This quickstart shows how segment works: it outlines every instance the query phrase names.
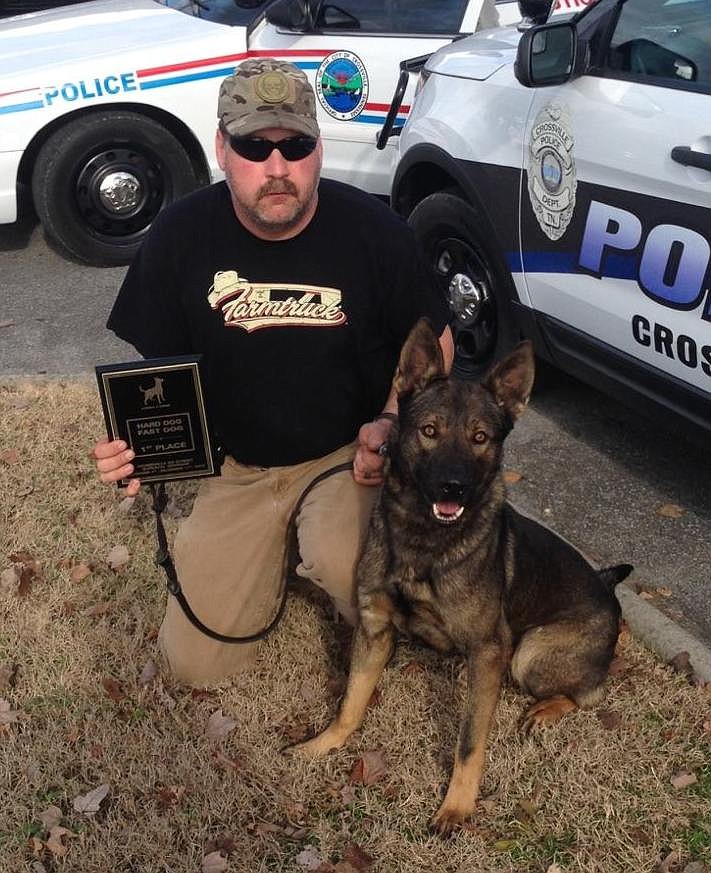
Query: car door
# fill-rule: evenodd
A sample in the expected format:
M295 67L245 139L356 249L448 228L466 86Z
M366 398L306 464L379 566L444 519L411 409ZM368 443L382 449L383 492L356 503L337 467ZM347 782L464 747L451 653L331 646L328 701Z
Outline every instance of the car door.
M250 32L249 45L251 54L262 51L296 63L307 73L317 93L319 121L324 141L324 175L349 182L377 194L388 194L392 163L396 152L393 140L383 152L375 149L375 138L384 121L398 78L400 60L430 53L449 42L459 34L465 15L471 19L473 7L480 8L484 0L338 0L338 4L314 3L315 25L303 32L270 24L268 10L265 18ZM401 121L408 115L410 95L409 89L399 113Z
M632 370L655 391L661 375L695 397L711 388L711 99L711 0L628 0L616 3L603 1L577 23L593 58L590 72L561 86L536 88L525 134L524 178L521 191L521 250L526 284L534 309L545 317L556 353L615 364L619 373Z

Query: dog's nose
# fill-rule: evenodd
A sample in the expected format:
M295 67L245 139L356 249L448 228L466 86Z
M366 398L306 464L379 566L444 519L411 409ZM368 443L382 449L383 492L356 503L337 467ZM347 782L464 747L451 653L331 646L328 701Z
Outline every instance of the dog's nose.
M452 480L441 482L439 489L442 498L454 501L462 502L467 490L467 486L463 483L461 481L452 479Z

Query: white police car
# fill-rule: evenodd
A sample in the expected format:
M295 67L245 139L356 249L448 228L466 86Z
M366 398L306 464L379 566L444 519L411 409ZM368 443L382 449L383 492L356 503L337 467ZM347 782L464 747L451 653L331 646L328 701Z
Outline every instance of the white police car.
M152 0L98 0L11 18L0 21L0 223L15 222L18 210L17 187L32 191L34 205L48 235L76 257L97 264L127 263L158 210L181 194L221 176L213 155L217 85L245 57L266 54L293 61L308 73L317 91L321 126L325 143L325 173L381 195L388 192L394 148L379 153L373 145L397 77L397 61L412 55L427 53L480 26L521 18L514 0L420 0L394 3L381 0L338 0L337 5L317 0L274 0L247 27L244 20L265 5L263 0L167 0L198 15L191 16ZM560 0L562 12L590 0ZM409 109L403 104L397 117L403 121Z
M689 433L708 441L711 424L711 0L600 0L570 21L543 24L522 33L507 28L475 35L441 50L427 61L410 114L399 138L399 159L392 186L392 203L413 225L453 309L458 372L474 376L521 334L533 338L540 356L601 388L690 425Z

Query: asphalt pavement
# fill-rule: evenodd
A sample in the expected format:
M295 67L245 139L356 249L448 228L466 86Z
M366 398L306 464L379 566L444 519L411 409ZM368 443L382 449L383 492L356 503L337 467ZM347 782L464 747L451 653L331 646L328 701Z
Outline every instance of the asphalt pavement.
M641 418L610 398L564 374L546 372L546 378L507 443L506 469L523 477L509 485L509 497L518 508L555 529L599 566L630 562L636 568L628 583L618 586L617 593L633 632L667 660L686 650L699 677L711 683L711 545L709 541L711 510L709 454L658 424Z
M649 421L583 383L547 369L527 411L508 440L506 466L516 480L509 485L510 498L523 511L543 521L574 544L599 565L627 562L636 566L629 584L617 588L624 614L634 633L668 660L682 651L688 651L696 674L711 683L711 496L710 455L658 422ZM125 268L93 269L65 260L49 247L34 220L0 231L0 381L26 376L92 378L94 364L135 359L135 351L105 330L105 322Z

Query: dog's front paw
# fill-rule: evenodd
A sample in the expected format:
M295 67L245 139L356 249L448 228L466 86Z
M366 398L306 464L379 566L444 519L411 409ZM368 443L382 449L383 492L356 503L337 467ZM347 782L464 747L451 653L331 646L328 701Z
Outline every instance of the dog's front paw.
M301 758L305 760L309 760L326 755L329 751L339 748L343 745L344 740L340 740L327 729L312 739L287 747L283 751L284 754L290 755Z
M469 818L473 811L473 806L465 808L454 807L443 803L431 822L430 829L435 832L444 837L449 836L452 832L460 827Z

